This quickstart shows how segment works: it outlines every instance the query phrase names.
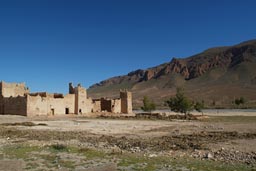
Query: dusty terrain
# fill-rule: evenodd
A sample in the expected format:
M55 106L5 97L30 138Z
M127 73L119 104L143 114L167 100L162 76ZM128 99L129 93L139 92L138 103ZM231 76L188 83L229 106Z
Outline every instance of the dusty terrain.
M215 116L204 117L199 120L184 120L180 119L164 120L155 119L150 118L146 119L116 118L89 118L73 116L42 118L28 118L20 116L5 115L0 117L0 170L255 170L256 164L256 116Z

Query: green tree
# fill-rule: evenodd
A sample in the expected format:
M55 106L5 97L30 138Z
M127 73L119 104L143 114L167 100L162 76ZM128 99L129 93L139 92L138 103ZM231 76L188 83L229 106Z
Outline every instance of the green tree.
M243 104L241 105L245 104L246 101L244 97L240 97L240 104Z
M186 115L192 110L193 110L193 102L187 98L184 94L183 89L179 88L177 88L177 92L175 96L170 98L170 99L166 101L166 103L172 111L176 112L183 113Z
M194 106L194 109L197 111L202 113L203 114L202 110L204 107L204 101L200 102L196 102Z
M156 107L155 103L146 96L144 96L143 101L143 106L140 108L144 111L148 111L151 112L151 111L156 109Z
M245 104L246 101L245 101L244 97L239 97L241 98L236 98L234 102L237 106Z

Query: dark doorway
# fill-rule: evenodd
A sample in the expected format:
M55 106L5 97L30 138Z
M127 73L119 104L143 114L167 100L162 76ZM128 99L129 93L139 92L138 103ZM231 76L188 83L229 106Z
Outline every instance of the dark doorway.
M82 114L82 109L79 109L79 114Z
M65 108L65 114L69 114L69 108Z
M54 109L51 109L51 115L54 115Z

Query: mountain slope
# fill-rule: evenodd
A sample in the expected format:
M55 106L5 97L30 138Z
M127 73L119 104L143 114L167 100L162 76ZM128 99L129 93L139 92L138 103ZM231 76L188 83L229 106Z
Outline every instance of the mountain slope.
M256 40L251 40L234 46L213 48L207 50L199 54L186 58L182 58L180 59L174 58L169 62L150 68L144 70L140 69L129 73L127 75L114 77L93 85L88 90L89 95L95 98L105 96L117 96L120 89L127 89L133 92L135 106L139 106L144 95L151 96L159 105L163 105L163 101L169 97L175 94L176 87L184 87L186 94L195 100L204 100L209 106L214 103L214 104L229 105L233 99L242 96L249 100L256 100L255 93L256 95Z

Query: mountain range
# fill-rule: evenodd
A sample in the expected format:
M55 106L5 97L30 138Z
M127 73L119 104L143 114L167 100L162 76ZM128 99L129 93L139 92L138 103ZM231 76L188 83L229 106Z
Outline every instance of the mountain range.
M130 72L126 75L113 77L92 85L88 90L88 94L93 98L104 97L117 97L120 89L126 89L133 92L133 101L135 108L141 106L143 96L147 96L155 101L158 106L164 106L164 101L175 94L177 87L182 87L186 95L195 101L204 101L207 106L212 107L230 107L235 98L245 97L248 106L255 105L256 101L256 40L250 40L233 46L217 47L211 48L206 50L201 53L185 58L172 58L171 61L146 69L140 69Z

